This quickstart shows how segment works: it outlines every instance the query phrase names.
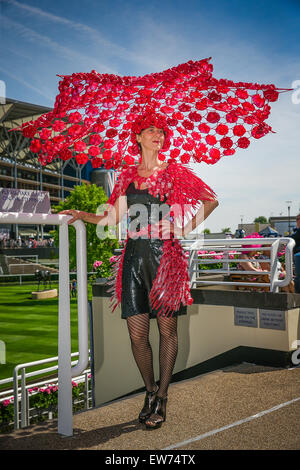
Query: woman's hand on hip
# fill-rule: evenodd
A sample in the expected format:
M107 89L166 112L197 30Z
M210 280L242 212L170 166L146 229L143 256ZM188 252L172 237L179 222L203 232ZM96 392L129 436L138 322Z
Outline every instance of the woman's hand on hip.
M159 224L160 231L162 239L170 239L172 234L175 238L182 238L183 236L183 229L175 224L171 222L166 220L162 220Z

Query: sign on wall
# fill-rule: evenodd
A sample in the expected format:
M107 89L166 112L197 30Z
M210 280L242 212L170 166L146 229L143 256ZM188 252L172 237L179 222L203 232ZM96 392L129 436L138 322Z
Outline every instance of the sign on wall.
M234 325L239 326L256 327L258 326L257 317L257 309L255 308L248 308L234 307Z
M279 330L284 330L286 329L285 324L285 311L272 310L266 309L260 309L259 311L259 315L260 319L259 324L260 328L263 328Z
M0 212L37 213L50 214L51 212L49 192L45 191L32 190L9 188L0 188Z

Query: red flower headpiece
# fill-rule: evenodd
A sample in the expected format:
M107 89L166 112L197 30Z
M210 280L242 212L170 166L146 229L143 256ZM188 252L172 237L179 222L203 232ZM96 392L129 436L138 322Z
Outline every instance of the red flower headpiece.
M131 150L132 155L138 155L140 152L140 150L136 140L136 135L141 133L141 131L150 127L150 126L154 126L159 129L163 129L165 136L164 145L160 151L163 152L167 151L170 147L170 140L174 133L169 129L166 116L162 115L161 113L157 113L153 110L150 109L137 118L132 124L131 129L131 142L133 147L132 152Z
M23 125L19 128L25 137L33 138L30 148L32 152L39 154L39 160L44 165L56 158L67 160L73 157L81 164L91 160L94 167L119 168L135 163L135 159L140 157L135 135L142 126L147 126L150 122L165 130L166 138L163 151L169 150L169 157L179 159L183 164L192 160L214 165L221 157L235 154L236 149L247 149L252 138L259 139L273 130L265 122L271 112L269 103L277 100L279 92L274 85L261 85L213 78L212 73L213 68L208 58L195 62L191 61L165 71L140 77L122 77L114 75L100 74L95 71L64 76L59 85L59 91L53 111Z

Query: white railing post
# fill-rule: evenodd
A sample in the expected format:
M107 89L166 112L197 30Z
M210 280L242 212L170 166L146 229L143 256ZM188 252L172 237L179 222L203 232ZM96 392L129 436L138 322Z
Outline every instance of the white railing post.
M67 436L72 436L73 432L72 417L72 388L71 365L71 341L70 318L70 304L69 271L69 262L68 223L60 224L59 231L59 304L58 339L58 433Z
M88 302L87 293L88 289L87 278L87 266L86 243L86 232L85 225L82 221L78 220L74 224L76 231L76 245L77 277L77 294L78 316L78 336L79 358L78 362L71 370L71 376L74 377L80 375L87 367L89 360L88 335Z
M60 236L59 247L59 293L58 358L58 380L59 384L58 399L58 432L63 435L68 436L73 436L72 417L72 377L77 376L85 369L88 363L88 312L87 289L86 248L86 237L85 226L82 221L76 221L74 225L76 232L77 271L78 289L78 327L79 359L77 364L72 369L71 358L70 301L69 276L69 255L68 222L71 216L56 214L37 214L0 212L0 222L6 224L40 224L59 225ZM14 394L18 397L18 368L14 369ZM19 416L19 403L16 399L15 406L15 416L17 420L14 427L19 428L18 414Z
M278 279L277 260L277 254L279 245L279 241L278 239L272 243L270 253L270 291L275 293L279 291L278 287L275 283Z
M21 373L21 428L24 428L28 425L27 420L27 409L26 390L26 379L25 368L22 368Z

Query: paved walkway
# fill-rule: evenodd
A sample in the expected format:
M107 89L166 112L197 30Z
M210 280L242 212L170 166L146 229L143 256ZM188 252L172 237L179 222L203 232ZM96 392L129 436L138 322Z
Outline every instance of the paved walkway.
M144 394L140 394L88 411L75 415L73 421L74 437L63 437L57 434L57 421L50 421L5 435L0 435L0 449L20 449L117 450L156 450L171 449L182 450L267 449L300 450L299 424L300 418L300 368L285 369L266 367L243 363L194 378L170 385L167 420L160 429L148 431L136 419L143 404Z

